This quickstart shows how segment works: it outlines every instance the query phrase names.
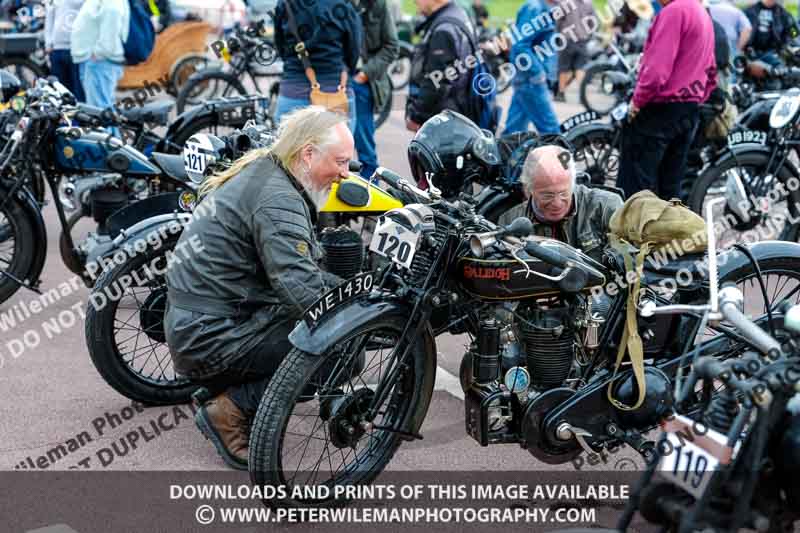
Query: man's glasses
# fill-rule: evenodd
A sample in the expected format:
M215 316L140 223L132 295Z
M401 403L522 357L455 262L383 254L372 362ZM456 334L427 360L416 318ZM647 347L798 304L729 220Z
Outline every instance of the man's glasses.
M557 199L564 201L568 201L571 197L572 191L568 190L569 191L553 192L549 192L541 193L537 195L538 199L544 204L547 203L551 203Z

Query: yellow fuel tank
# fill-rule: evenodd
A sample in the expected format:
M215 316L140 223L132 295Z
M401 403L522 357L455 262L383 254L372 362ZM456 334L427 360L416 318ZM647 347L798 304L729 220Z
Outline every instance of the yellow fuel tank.
M332 213L383 213L391 209L402 207L403 203L385 191L375 185L371 184L366 180L354 174L350 174L348 178L332 185L330 194L326 202L319 212Z

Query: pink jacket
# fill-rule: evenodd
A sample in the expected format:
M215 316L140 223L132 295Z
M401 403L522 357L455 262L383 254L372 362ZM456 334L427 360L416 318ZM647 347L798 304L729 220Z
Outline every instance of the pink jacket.
M673 0L657 14L653 22L645 45L633 101L636 107L641 108L649 103L662 102L704 102L716 86L716 67L714 51L714 31L711 18L698 0Z

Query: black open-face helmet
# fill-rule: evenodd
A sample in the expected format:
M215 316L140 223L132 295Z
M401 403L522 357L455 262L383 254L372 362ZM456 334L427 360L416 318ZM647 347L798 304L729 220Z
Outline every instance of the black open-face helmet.
M488 130L482 130L468 118L452 110L445 110L426 121L419 129L408 147L408 156L412 175L421 187L427 187L426 174L430 174L432 183L441 190L445 198L454 198L463 190L464 184L477 181L484 182L494 179L501 169L501 158L494 136Z
M6 103L14 96L23 90L23 85L18 77L4 69L0 69L0 103Z

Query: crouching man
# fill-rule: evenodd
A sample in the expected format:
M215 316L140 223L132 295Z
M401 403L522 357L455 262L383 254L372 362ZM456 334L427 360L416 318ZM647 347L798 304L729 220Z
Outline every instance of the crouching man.
M247 469L249 426L270 378L292 347L287 337L306 308L340 280L317 267L321 252L314 233L318 208L326 199L332 183L346 177L355 146L347 124L347 117L316 107L306 107L284 117L273 146L248 153L228 169L204 182L201 194L212 194L215 215L199 217L182 233L181 240L199 237L205 252L173 266L167 274L168 306L165 321L166 337L176 371L217 395L198 410L195 420L202 433L211 440L226 463L233 468Z
M623 203L619 195L605 190L590 188L576 183L576 173L571 154L562 147L547 145L531 150L526 159L520 178L527 201L501 215L499 225L507 225L520 216L528 217L534 224L534 233L539 236L558 240L579 249L599 262L607 243L608 224L612 215Z

